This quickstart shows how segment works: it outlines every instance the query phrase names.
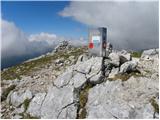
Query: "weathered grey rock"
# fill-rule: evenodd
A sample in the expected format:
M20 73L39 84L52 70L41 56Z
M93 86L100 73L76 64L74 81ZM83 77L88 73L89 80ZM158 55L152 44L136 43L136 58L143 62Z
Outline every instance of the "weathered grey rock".
M126 62L120 66L120 73L130 72L135 71L138 64L136 61L130 61Z
M57 46L55 48L54 52L62 51L68 49L69 47L70 49L69 42L65 40L63 41Z
M24 105L21 105L21 107L15 109L14 112L14 113L19 114L24 112L25 110Z
M85 84L87 79L86 79L85 75L80 73L76 73L73 77L71 81L73 82L73 86L76 88L80 88L83 84Z
M77 62L78 63L87 61L89 58L90 57L85 54L83 54L79 56Z
M151 105L150 100L152 98L156 96L155 92L158 92L158 82L158 78L157 80L153 80L148 78L142 77L137 78L131 77L130 79L124 82L120 80L112 81L106 81L105 83L97 85L89 90L88 100L87 103L86 107L87 113L87 117L85 118L95 118L93 119L103 118L107 119L112 118L118 118L123 119L127 118L131 119L148 118L153 118L154 112L153 106Z
M119 68L113 68L111 71L111 72L108 77L110 79L114 78L116 74L120 73L119 72Z
M96 84L100 83L101 81L102 83L101 79L102 75L101 70L99 73L93 76L89 79L91 83Z
M112 61L111 62L113 65L118 67L120 64L120 58L118 54L113 52L114 53L110 53L109 56L109 57Z
M47 93L37 93L33 99L31 101L28 108L27 113L28 113L32 116L40 118L41 116L41 107L45 98L46 94Z
M73 104L70 105L62 110L58 117L56 118L65 119L75 119L77 115L77 106L76 106Z
M151 56L155 55L159 53L159 50L157 49L150 49L148 50L144 50L141 56L141 58L144 58L146 56Z
M61 87L66 85L69 84L70 81L73 75L73 71L71 67L69 68L61 75L54 81L54 83L57 87Z
M75 65L75 70L76 70L82 73L87 74L93 74L96 72L94 71L99 72L100 68L101 70L102 61L102 57L95 57L93 58L92 58L86 61ZM93 73L90 73L91 72Z
M65 116L65 118L75 119L74 117L76 116L74 111L71 110L71 108L67 108L71 105L74 104L74 90L73 86L67 85L69 86L66 86L62 88L58 89L57 87L52 86L50 87L47 95L42 105L41 110L41 118L53 119L60 118L64 116ZM70 113L66 112L63 112L64 109L70 110ZM72 109L76 109L77 108L72 108ZM77 106L72 106L75 107Z
M11 118L13 119L22 119L23 117L19 115L16 115Z
M33 98L32 97L32 95L31 91L27 89L26 91L21 91L21 90L13 92L10 96L7 96L10 98L8 98L11 104L17 107L24 102L24 100Z
M120 63L122 64L126 62L131 60L132 59L131 54L124 50L123 50L119 53L120 59Z

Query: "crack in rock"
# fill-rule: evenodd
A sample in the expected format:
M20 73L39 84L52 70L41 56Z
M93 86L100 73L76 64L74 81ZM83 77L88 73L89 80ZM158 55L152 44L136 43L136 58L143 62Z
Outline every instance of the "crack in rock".
M76 103L74 102L71 103L61 108L61 111L58 113L57 118L58 119L63 110L68 107Z

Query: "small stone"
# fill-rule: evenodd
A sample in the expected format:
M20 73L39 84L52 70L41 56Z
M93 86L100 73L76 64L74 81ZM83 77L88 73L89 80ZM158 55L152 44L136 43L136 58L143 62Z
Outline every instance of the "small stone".
M40 82L40 85L44 85L44 82Z

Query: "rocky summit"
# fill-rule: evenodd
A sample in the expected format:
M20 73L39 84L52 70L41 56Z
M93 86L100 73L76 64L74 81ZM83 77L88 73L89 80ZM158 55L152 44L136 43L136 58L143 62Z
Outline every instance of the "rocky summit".
M1 84L1 118L12 118L16 119L25 118L42 118L46 119L67 118L71 119L88 118L94 118L92 119L101 118L108 119L113 118L119 119L131 118L129 119L152 118L159 118L159 71L159 49L152 49L143 51L141 57L136 55L140 53L132 52L128 52L124 50L120 51L114 51L106 58L89 56L87 47L75 47L71 46L65 41L55 48L55 50L50 53L48 53L35 59L29 60L21 64L6 69L1 72L2 79Z

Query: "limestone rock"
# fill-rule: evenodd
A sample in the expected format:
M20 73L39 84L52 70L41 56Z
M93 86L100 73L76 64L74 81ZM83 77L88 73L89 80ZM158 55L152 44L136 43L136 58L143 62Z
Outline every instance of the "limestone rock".
M108 77L108 79L111 79L115 77L115 75L119 73L119 68L113 68L111 71L111 72Z
M154 93L158 92L158 82L158 78L152 85L153 80L148 78L143 77L137 78L131 77L130 79L124 82L120 80L112 81L107 81L104 83L97 85L89 90L88 100L87 103L86 107L87 113L87 118L92 118L96 119L101 118L108 118L106 119L112 118L126 119L125 118L131 119L148 118L152 119L154 114L154 110L152 104L151 106L150 99L157 95Z
M89 58L90 57L85 54L83 54L79 56L77 62L78 63L87 61Z
M101 83L99 82L103 82L101 81L102 73L100 71L99 73L93 76L89 79L91 83L96 84Z
M87 80L84 74L78 73L76 73L73 77L71 81L73 81L73 86L76 88L80 88L86 81Z
M75 69L76 70L79 72L86 74L90 74L95 73L95 70L97 72L98 70L98 73L101 68L102 62L102 57L95 57L93 58L92 58L82 63L76 64ZM90 73L91 72L93 73Z
M28 108L27 113L29 113L31 116L38 117L38 118L41 117L41 107L45 98L46 94L47 93L37 93L33 99L31 101Z
M61 75L54 81L54 83L57 87L61 87L66 85L69 84L70 81L73 75L73 71L71 67L69 68Z
M124 50L123 50L119 53L120 59L120 63L122 64L126 62L131 60L132 59L131 54Z
M135 71L138 64L136 61L130 61L126 62L120 66L120 73L130 72Z
M11 104L17 107L21 104L27 99L31 99L32 98L32 94L30 90L27 89L26 91L21 91L21 90L13 92L13 93L8 96L9 98L7 99L9 99Z
M41 110L41 118L52 119L60 118L64 116L67 118L74 119L75 115L75 111L70 110L70 108L67 107L71 105L72 104L74 104L74 88L72 86L68 85L69 86L66 86L62 88L58 89L57 87L51 86L48 91L48 93L42 105ZM63 112L64 108L65 109L72 111L70 113L66 112ZM73 108L71 109L76 109L77 108ZM75 107L77 106L72 106Z
M144 58L146 56L151 56L155 55L159 53L159 49L151 49L147 50L144 50L141 56L141 58Z
M109 56L109 57L112 61L111 62L113 65L118 67L120 64L120 56L116 53L112 52L114 53L110 53Z
M23 117L19 115L16 115L11 118L13 119L22 119Z

